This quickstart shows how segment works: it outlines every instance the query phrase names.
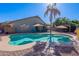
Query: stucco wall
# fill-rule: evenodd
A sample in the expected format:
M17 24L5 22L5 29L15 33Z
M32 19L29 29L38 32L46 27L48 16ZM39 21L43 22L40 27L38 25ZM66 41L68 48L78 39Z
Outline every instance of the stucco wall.
M15 32L34 32L35 31L35 27L32 25L39 23L40 24L44 24L44 22L39 19L41 18L36 17L34 18L22 19L23 20L12 22L15 24L13 26L15 30ZM22 26L23 24L27 25L23 28L21 28L21 24ZM28 28L24 28L27 27L28 26ZM23 29L25 30L22 30Z

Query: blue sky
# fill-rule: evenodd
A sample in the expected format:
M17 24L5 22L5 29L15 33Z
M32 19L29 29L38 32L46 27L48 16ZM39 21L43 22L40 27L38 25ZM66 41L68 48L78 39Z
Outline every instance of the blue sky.
M4 3L0 4L0 22L11 21L23 18L34 16L40 16L44 22L45 21L47 24L49 21L47 17L44 17L44 14L47 4L40 4L42 3L38 4L34 3L36 4L32 3L27 4L26 2L26 4L22 3L5 3L3 4ZM61 3L59 4L57 4L57 8L59 9L61 13L60 17L65 17L69 18L73 20L75 19L79 19L79 4L77 3L62 3L64 4Z

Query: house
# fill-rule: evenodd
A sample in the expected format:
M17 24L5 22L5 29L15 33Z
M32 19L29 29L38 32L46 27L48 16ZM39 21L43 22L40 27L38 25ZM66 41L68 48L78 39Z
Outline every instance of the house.
M26 32L43 32L46 31L46 23L39 16L33 16L33 17L23 18L23 19L15 20L15 21L5 22L3 23L3 26L5 24L11 25L9 26L9 30L10 28L13 28L13 30L12 31L17 33L26 33ZM38 26L35 26L35 25L38 25ZM9 32L9 31L6 31ZM38 24L39 24L39 25ZM11 26L11 27L10 26ZM14 30L14 31L13 30Z

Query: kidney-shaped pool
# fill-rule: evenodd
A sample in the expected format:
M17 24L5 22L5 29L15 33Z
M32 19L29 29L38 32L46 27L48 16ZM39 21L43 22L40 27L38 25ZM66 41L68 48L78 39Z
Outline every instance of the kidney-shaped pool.
M12 45L16 45L14 46L18 45L22 45L34 42L40 41L41 42L45 42L49 41L50 35L48 34L13 34L9 36L10 39L9 44ZM71 42L71 38L70 40L71 36L59 34L53 34L51 35L52 37L52 42L59 43L67 44Z

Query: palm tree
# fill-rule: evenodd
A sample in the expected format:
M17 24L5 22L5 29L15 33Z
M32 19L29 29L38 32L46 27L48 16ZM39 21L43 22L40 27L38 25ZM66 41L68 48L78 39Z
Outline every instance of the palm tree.
M60 15L60 11L56 8L56 3L52 3L54 4L50 4L48 5L46 10L44 16L48 15L49 16L50 24L50 34L49 47L50 47L51 40L52 36L51 37L52 32L51 28L52 30L52 24L53 26L52 20L54 20L58 14L59 15ZM53 41L54 41L54 40L53 39Z

